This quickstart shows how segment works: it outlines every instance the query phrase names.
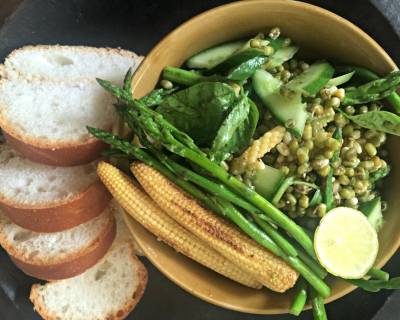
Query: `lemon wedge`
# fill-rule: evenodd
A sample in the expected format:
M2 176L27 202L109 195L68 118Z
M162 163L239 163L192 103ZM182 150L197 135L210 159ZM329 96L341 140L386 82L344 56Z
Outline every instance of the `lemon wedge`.
M317 257L321 265L330 273L336 276L347 279L358 279L364 277L374 263L379 249L377 233L368 220L360 211L346 207L338 207L329 211L321 220L314 237L314 246Z

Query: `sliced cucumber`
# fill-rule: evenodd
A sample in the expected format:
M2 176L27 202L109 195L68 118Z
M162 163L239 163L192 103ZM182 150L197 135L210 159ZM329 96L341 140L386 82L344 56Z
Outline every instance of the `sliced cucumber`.
M334 73L334 69L329 63L325 62L317 62L313 64L306 70L298 76L293 79L286 84L287 88L294 91L304 93L313 96L321 90L327 83L332 77Z
M234 42L230 42L219 45L202 51L194 55L187 60L186 64L188 68L201 69L210 69L217 65L226 59L230 56L236 51L241 48L246 44L246 41L236 41Z
M381 197L377 197L373 199L360 205L359 209L363 214L367 216L368 220L372 226L373 226L376 231L379 231L383 224L383 218L381 206Z
M286 175L280 170L267 165L266 165L264 169L257 171L250 179L256 191L261 195L270 201L276 192L283 180Z
M267 66L267 70L270 70L278 66L291 59L296 54L299 49L299 47L294 46L290 46L288 47L282 48L277 50L272 56L270 60L268 61Z
M277 120L298 137L302 136L305 123L307 119L308 115L306 111L306 104L302 102L300 93L295 93L289 97L285 97L280 94L281 81L273 77L271 74L264 70L258 69L252 77L254 89L256 93L263 103L271 112Z
M260 49L251 48L243 51L241 51L230 56L226 59L214 67L208 70L207 73L208 75L217 74L222 74L227 72L233 68L247 61L256 57L263 56L265 56L264 52Z
M328 88L329 87L334 86L339 86L347 82L351 79L355 72L356 71L352 71L352 72L347 73L340 76L338 76L329 80L327 83Z

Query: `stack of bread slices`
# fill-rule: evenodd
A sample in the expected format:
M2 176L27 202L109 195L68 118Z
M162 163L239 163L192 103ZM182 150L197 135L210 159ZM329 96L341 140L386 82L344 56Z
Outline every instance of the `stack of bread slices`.
M15 264L24 272L39 279L51 281L44 285L33 285L30 297L38 313L45 319L122 319L130 312L142 296L147 280L146 270L134 254L135 250L121 218L116 222L115 214L119 209L96 175L96 164L105 146L87 133L86 125L110 130L116 120L112 98L96 82L95 77L110 80L120 85L126 71L130 68L135 69L142 58L131 52L117 49L70 46L28 46L14 51L8 56L0 69L0 126L7 143L0 144L0 244L7 252Z

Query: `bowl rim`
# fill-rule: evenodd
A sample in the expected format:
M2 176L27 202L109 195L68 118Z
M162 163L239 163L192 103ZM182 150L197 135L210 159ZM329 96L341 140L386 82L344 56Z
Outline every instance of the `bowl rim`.
M132 92L134 93L137 85L151 66L149 62L151 56L156 55L168 40L178 34L183 30L200 21L205 17L211 15L216 15L227 8L243 7L256 5L281 4L286 1L285 6L290 6L293 8L302 10L312 14L317 14L334 20L339 24L341 24L355 32L379 53L384 61L393 69L398 69L396 64L386 52L375 40L359 27L348 20L328 10L315 5L300 1L284 0L253 0L249 1L237 1L212 8L194 16L174 29L161 39L145 57L139 66L134 75L132 83ZM147 256L145 247L140 238L136 236L134 232L132 232L134 238L153 265L170 280L184 290L202 300L217 306L244 313L257 314L283 314L281 309L270 309L268 313L262 312L256 309L245 307L238 307L227 302L220 301L191 289L189 286L182 282L158 263L156 258L151 255L151 253ZM377 265L379 268L383 267L396 252L400 246L400 234L398 236ZM349 284L345 289L338 293L330 296L325 301L326 304L334 301L348 294L358 287ZM125 216L126 222L134 222L135 227L144 228L135 221L127 213ZM309 305L306 309L310 309Z

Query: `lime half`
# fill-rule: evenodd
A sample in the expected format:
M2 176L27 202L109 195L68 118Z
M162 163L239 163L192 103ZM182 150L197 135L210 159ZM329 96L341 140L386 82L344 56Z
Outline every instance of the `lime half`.
M358 279L364 277L374 263L379 249L377 233L368 220L360 211L346 207L338 207L329 211L321 220L314 237L314 246L318 260L323 267L330 273L336 276L347 279Z

